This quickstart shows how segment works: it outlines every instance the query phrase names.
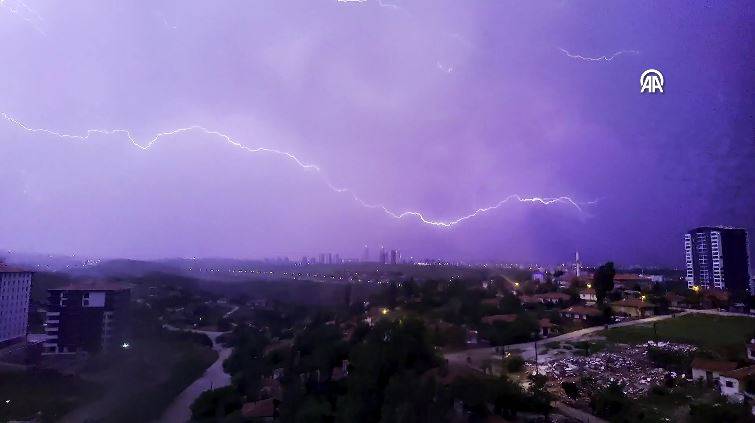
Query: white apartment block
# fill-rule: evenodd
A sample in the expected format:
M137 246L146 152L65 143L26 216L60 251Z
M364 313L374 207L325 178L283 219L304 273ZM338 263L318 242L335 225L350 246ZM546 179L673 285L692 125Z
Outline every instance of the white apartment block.
M0 264L0 345L16 340L26 338L27 332L29 302L32 280L32 273L23 270L10 268Z

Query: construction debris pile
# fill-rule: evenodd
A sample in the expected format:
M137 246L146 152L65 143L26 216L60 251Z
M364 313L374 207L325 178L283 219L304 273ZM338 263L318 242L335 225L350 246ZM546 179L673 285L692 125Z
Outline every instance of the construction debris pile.
M631 398L638 398L644 396L655 385L662 384L667 376L676 378L678 374L656 367L647 357L648 348L652 347L674 352L687 353L693 352L696 348L690 345L661 342L656 343L652 342L627 347L620 350L599 352L587 357L583 356L560 357L539 367L540 372L545 373L550 379L558 384L564 381L575 382L588 381L591 390L603 389L613 382L623 385L625 394Z

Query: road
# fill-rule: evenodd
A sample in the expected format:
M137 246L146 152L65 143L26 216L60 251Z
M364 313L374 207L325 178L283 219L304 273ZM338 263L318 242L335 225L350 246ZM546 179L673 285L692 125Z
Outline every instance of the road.
M233 306L233 308L229 311L223 315L223 318L228 318L228 317L239 309L239 306Z
M549 342L570 341L574 341L606 329L606 326L594 326L538 341L508 345L504 346L506 350L519 350L522 357L526 360L534 360L536 343L540 346ZM496 354L494 346L489 348L484 348L472 349L445 354L445 358L454 363L466 363L477 370L481 370L481 364L490 359ZM746 317L755 318L755 315L749 315L736 313L724 312L716 310L699 310L685 309L673 315L662 315L641 319L622 322L608 325L607 328L612 328L645 324L694 313L730 317ZM541 356L538 361L542 364L544 357Z
M190 406L199 395L206 390L220 388L231 384L231 377L223 369L223 361L231 355L232 348L227 348L218 343L217 338L224 332L217 332L192 330L192 332L207 334L213 342L213 347L218 353L218 358L205 372L200 378L196 380L176 397L160 418L159 422L178 423L184 423L189 421L191 417L191 413Z
M594 326L538 341L507 345L505 347L506 350L518 350L520 355L526 360L534 360L536 342L540 346L548 342L573 341L606 329L606 326ZM492 358L496 354L495 347L472 349L445 354L445 358L454 363L466 363L472 367L480 370L480 365L484 362ZM646 324L667 319L673 317L673 315L660 315L643 319L633 320L607 325L608 329L609 328ZM675 316L680 316L689 312L675 314Z

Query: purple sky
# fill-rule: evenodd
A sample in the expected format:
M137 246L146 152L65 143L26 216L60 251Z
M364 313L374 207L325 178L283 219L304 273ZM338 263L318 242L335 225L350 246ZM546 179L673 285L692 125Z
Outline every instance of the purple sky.
M85 136L88 129L128 129L142 145L159 133L196 124L229 135L244 145L287 151L323 170L307 171L279 154L245 152L212 135L191 131L163 138L147 151L133 146L123 134L94 134L85 141L26 130L0 119L0 247L12 250L130 257L311 255L327 250L358 258L363 244L401 248L406 255L535 262L569 260L577 248L588 264L610 259L626 264L681 264L681 234L691 227L720 224L742 226L755 234L755 23L753 1L704 2L670 1L575 2L429 1L367 0L363 2L313 1L83 1L27 0L28 10L18 0L8 0L0 6L0 35L4 41L0 83L0 111L34 128ZM509 203L448 229L423 224L411 215L397 221L379 209L365 209L348 194L331 191L327 179L371 203L381 203L395 212L420 211L430 220L452 220L512 195L548 197L568 196L581 203L600 200L580 211L571 206ZM661 69L667 81L663 95L640 94L639 75L647 68Z

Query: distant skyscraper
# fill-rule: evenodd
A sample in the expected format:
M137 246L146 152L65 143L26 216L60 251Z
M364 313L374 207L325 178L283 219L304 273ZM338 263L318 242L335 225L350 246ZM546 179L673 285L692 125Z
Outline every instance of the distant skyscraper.
M580 276L581 268L581 264L578 251L577 251L575 255L575 273L577 278L581 277Z
M748 241L747 232L743 229L723 227L699 227L688 232L684 237L686 273L686 280L689 287L698 286L705 289L713 288L736 292L750 291Z
M27 334L28 312L30 292L32 281L32 273L21 269L12 268L0 263L0 348L12 343L23 340Z
M336 253L338 254L335 254L334 258L335 262L335 264L340 264L341 262L340 254Z
M332 253L328 253L327 256L327 264L333 264L333 255Z
M380 249L380 253L379 262L382 264L386 264L387 257L386 256L386 252L384 246L381 246Z
M367 245L365 245L363 250L362 259L363 262L368 262L369 260L369 249Z
M397 251L395 250L390 250L390 263L393 265L397 264Z
M325 255L324 253L320 253L319 258L319 262L320 264L324 264L325 262Z

